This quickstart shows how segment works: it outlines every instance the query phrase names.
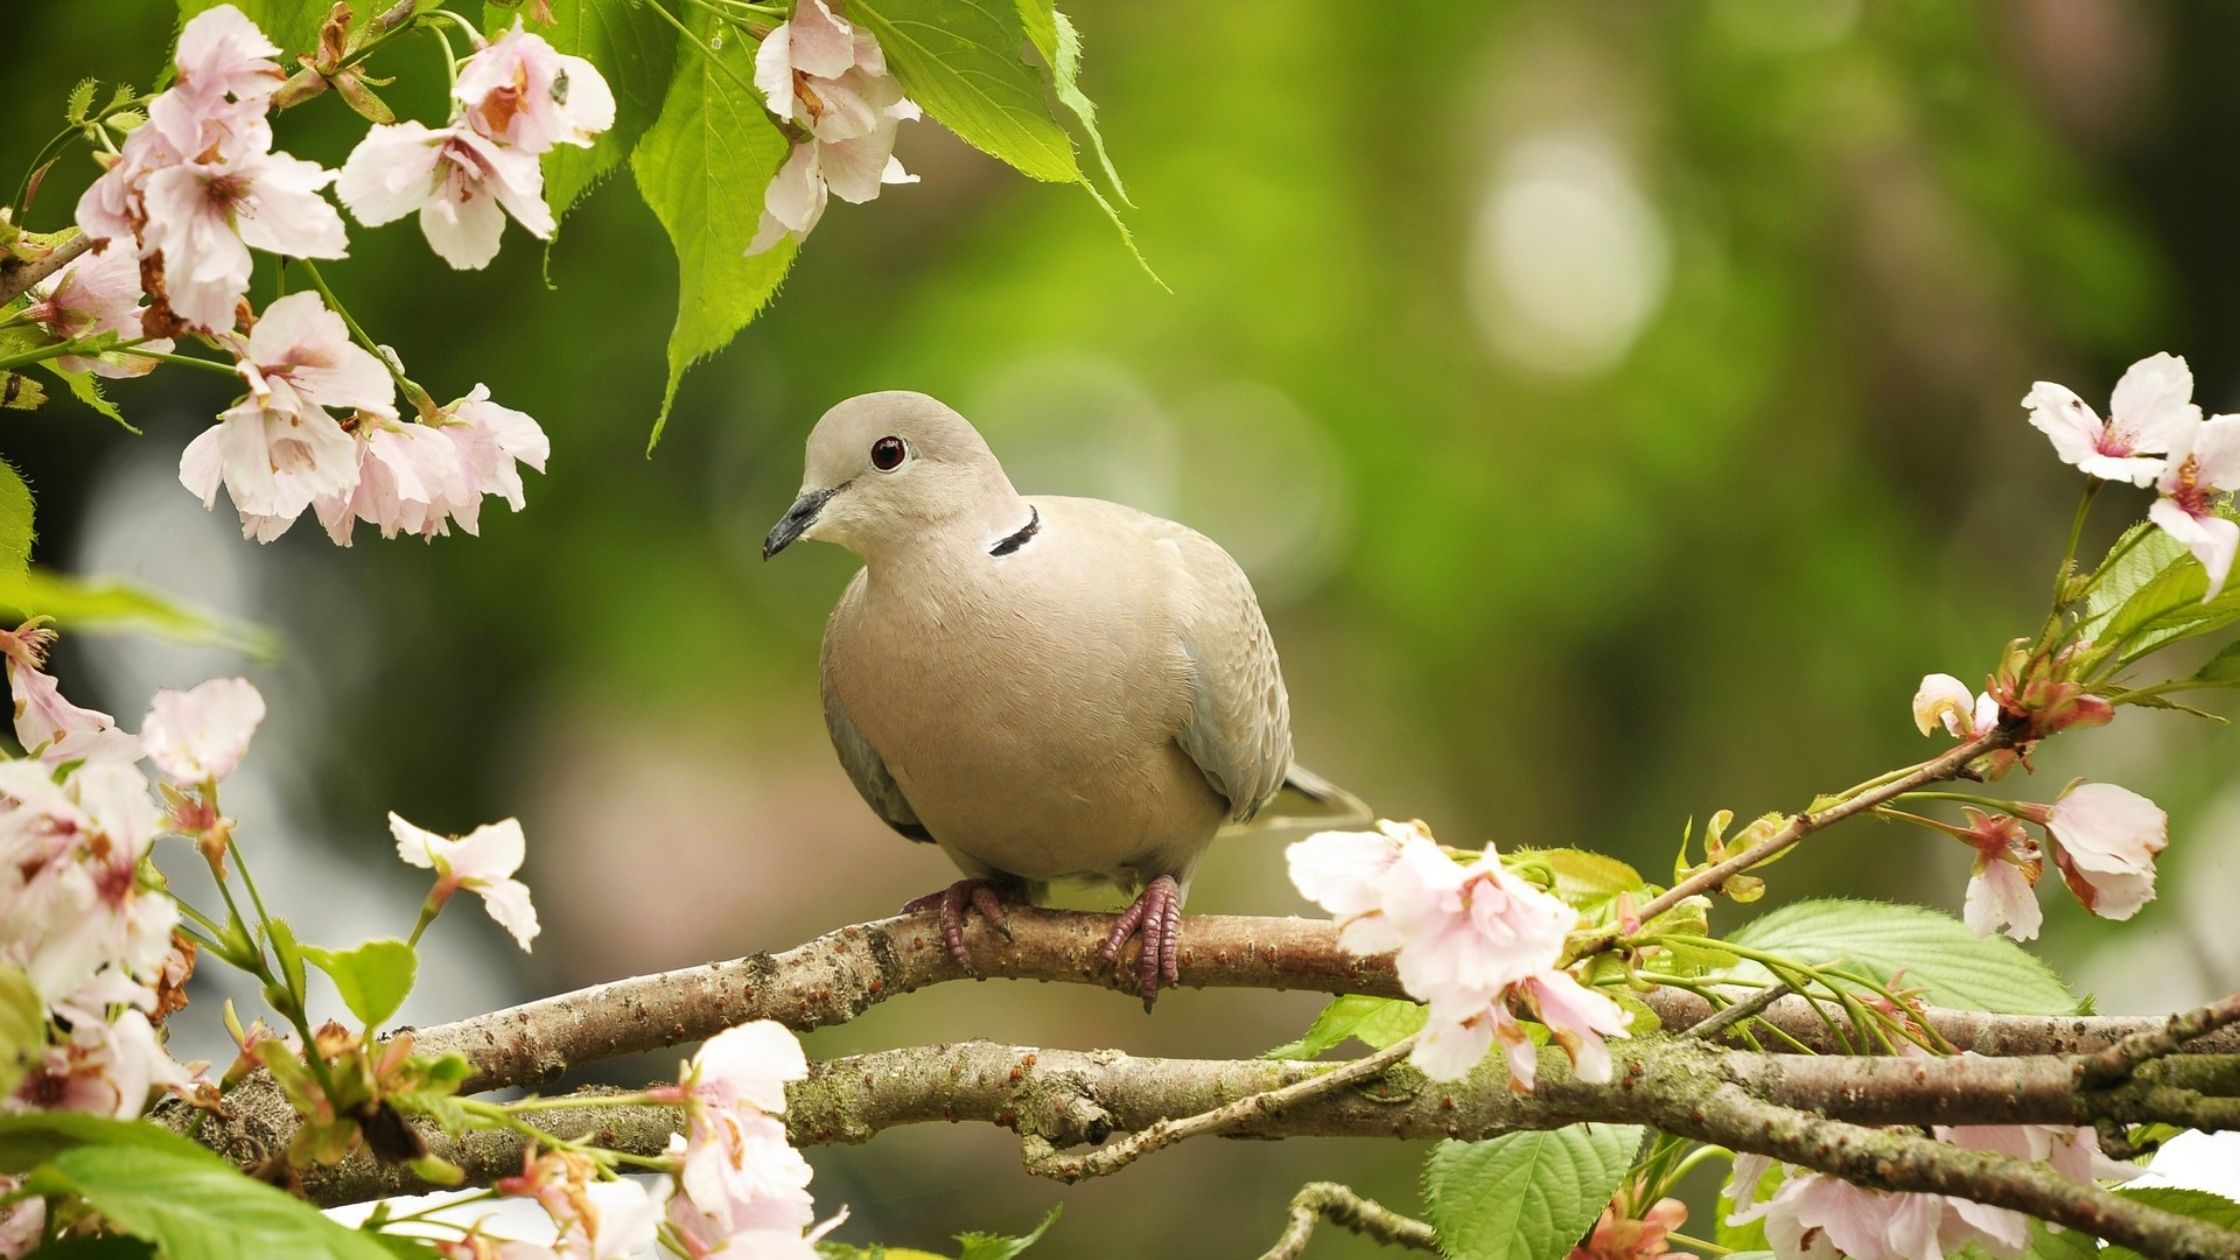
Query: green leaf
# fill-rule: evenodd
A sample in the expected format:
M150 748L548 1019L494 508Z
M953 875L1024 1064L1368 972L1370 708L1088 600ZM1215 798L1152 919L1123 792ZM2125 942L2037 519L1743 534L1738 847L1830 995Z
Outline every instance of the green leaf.
M962 1248L958 1260L1013 1260L1041 1239L1045 1233L1059 1217L1062 1205L1056 1205L1033 1231L1024 1236L1013 1237L974 1232L969 1232L956 1237Z
M129 422L101 391L97 377L89 370L67 370L61 367L58 361L49 360L39 366L64 382L79 401L98 414L115 422L129 432L137 434L141 431Z
M1096 123L1096 108L1079 86L1078 80L1081 51L1080 35L1072 22L1064 13L1053 11L1056 39L1054 56L1045 54L1052 67L1054 93L1060 103L1079 121L1101 170L1112 186L1114 193L1123 204L1132 205Z
M43 1050L46 1040L46 1004L24 971L13 964L0 963L0 1099L10 1096Z
M149 1244L137 1239L121 1237L72 1237L49 1243L31 1254L33 1260L152 1260L156 1253Z
M2088 632L2127 602L2149 582L2188 553L2184 547L2151 523L2142 521L2124 532L2111 546L2108 554L2117 557L2112 565L2104 558L2094 585L2086 600L2083 620Z
M307 984L303 952L289 923L284 918L272 917L267 920L267 935L280 970L280 977L286 982L289 994L300 1006L307 992Z
M73 125L84 123L90 112L93 98L98 86L98 80L89 77L79 80L66 98L65 121Z
M1448 1260L1561 1260L1592 1225L1628 1173L1643 1132L1636 1126L1578 1124L1547 1132L1514 1133L1479 1143L1442 1141L1432 1150L1425 1167L1427 1214Z
M1313 1060L1351 1037L1355 1038L1378 1050L1422 1028L1427 1013L1422 1005L1403 999L1390 999L1345 994L1328 1003L1302 1039L1276 1047L1262 1057L1283 1060Z
M2123 1196L2170 1212L2240 1232L2240 1203L2210 1192L2172 1187L2144 1187L2117 1191ZM2138 1252L2110 1243L2101 1254L2103 1260L2143 1260Z
M185 1153L138 1145L81 1146L61 1153L32 1173L27 1183L36 1193L80 1197L119 1231L155 1243L167 1260L235 1260L239 1257L289 1257L293 1260L390 1260L392 1253L369 1235L343 1227L300 1200L252 1178L208 1152Z
M647 450L659 441L683 374L692 364L728 344L775 293L793 259L796 244L789 239L754 257L744 253L756 230L767 185L791 149L751 86L753 41L732 38L713 58L695 48L686 48L659 115L632 155L631 167L639 189L670 237L679 264L679 310L667 347L668 380ZM697 8L686 17L688 27L706 43L713 19Z
M28 411L39 409L47 400L46 390L40 382L21 372L0 372L0 409Z
M2194 682L2240 683L2240 640L2236 640L2205 662L2191 677Z
M1517 850L1517 855L1526 861L1544 864L1555 876L1554 892L1569 904L1583 908L1612 900L1621 892L1643 892L1647 885L1637 870L1625 862L1600 854L1573 848Z
M2076 1008L2075 998L2048 965L2002 936L1979 937L1957 919L1923 907L1839 899L1794 903L1753 921L1731 936L1732 943L1782 955L1812 965L1840 963L1886 983L1902 969L1906 985L1927 987L1929 1003L1963 1009L2012 1014L2068 1014ZM1755 976L1764 972L1747 962L1739 969Z
M877 37L891 69L911 96L925 111L969 143L1034 178L1054 182L1073 182L1080 177L1071 141L1045 108L1039 76L1018 54L1028 37L1017 6L993 0L854 0L848 13L869 26Z
M558 145L542 159L547 200L556 218L562 218L582 195L618 166L661 111L664 89L677 65L678 34L652 5L638 0L552 0L553 25L526 24L562 53L586 58L600 71L616 101L615 124L588 148ZM509 29L523 13L523 6L485 3L483 28L493 36Z
M318 32L332 7L333 0L179 0L179 10L182 23L206 10L230 3L242 12L283 50L279 60L284 67L292 67L295 53L315 51ZM362 11L363 3L354 6Z
M5 486L0 484L0 608L21 616L46 615L69 629L98 632L141 632L186 643L228 647L253 656L270 657L277 652L277 638L261 627L230 621L174 602L150 590L120 581L77 578L40 569L7 572Z
M207 1151L183 1136L151 1123L118 1120L85 1113L53 1111L0 1115L0 1174L20 1175L44 1164L63 1152L84 1146L142 1146L185 1156L211 1158Z
M414 985L418 958L413 947L401 940L376 938L342 953L308 945L301 950L304 958L330 976L347 1007L369 1028L382 1024L395 1014Z
M27 571L31 548L35 538L33 497L22 475L4 460L0 460L0 579L20 580Z

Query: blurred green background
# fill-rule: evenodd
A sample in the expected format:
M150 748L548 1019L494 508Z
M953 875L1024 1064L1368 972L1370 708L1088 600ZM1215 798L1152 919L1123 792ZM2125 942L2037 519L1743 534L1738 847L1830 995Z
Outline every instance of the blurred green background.
M756 546L796 486L802 437L826 406L872 388L927 390L980 423L1024 491L1102 494L1180 518L1230 546L1257 582L1285 660L1301 760L1452 842L1594 846L1664 875L1685 819L1787 807L1924 753L1906 702L1925 671L1980 678L2006 638L2034 628L2078 487L2016 405L2033 378L2062 380L2098 404L2129 361L2163 348L2189 357L2209 410L2240 406L2233 223L2240 8L2108 0L1361 4L1079 0L1088 86L1138 208L1128 218L1172 294L1148 282L1079 192L1031 184L926 123L905 127L899 156L924 182L827 215L774 306L730 351L690 375L662 446L644 459L676 288L668 244L625 180L609 180L568 219L549 258L515 228L489 273L450 273L407 224L353 232L353 257L328 271L353 310L443 398L481 382L550 431L555 451L523 514L485 513L484 537L332 547L309 520L271 548L242 542L176 484L177 453L226 401L223 381L168 371L113 391L147 431L136 439L65 403L8 419L0 447L38 489L44 562L126 575L284 631L285 656L248 667L275 710L231 802L254 857L313 939L403 930L422 887L389 853L385 809L443 831L517 813L547 934L523 960L471 909L447 915L408 1019L425 1023L588 982L791 944L950 880L939 853L897 840L858 801L828 750L816 700L816 640L853 560L804 547L765 567ZM844 1239L928 1246L963 1228L1021 1228L1063 1198L1052 1255L1257 1255L1301 1180L1336 1178L1411 1210L1420 1148L1368 1142L1197 1143L1071 1191L1027 1178L1002 1132L892 1131L865 1148L813 1151L820 1204L852 1208ZM2048 797L2074 774L2123 781L2172 811L2161 901L2131 925L2089 922L2050 880L2043 951L2108 1011L2157 1011L2240 986L2232 735L2194 720L2128 711L2116 727L2062 740L2020 790ZM1176 992L1149 1018L1119 994L999 983L927 991L807 1039L813 1055L970 1036L1151 1054L1246 1056L1298 1033L1314 996ZM29 159L79 76L146 81L164 57L172 7L151 0L8 5L7 172ZM1916 899L1957 913L1969 855L1957 845L1864 822L1817 840L1776 871L1771 901L1830 894ZM221 653L79 637L57 657L71 695L135 721L150 689L244 668ZM1226 841L1200 869L1193 910L1295 914L1277 838ZM364 126L329 98L280 119L280 146L336 165ZM92 168L77 160L49 181L32 226L57 226ZM404 49L404 112L437 115L429 68ZM2095 545L2145 507L2144 491L2104 495ZM640 1080L672 1070L667 1054L617 1072ZM1368 1254L1332 1235L1313 1255Z

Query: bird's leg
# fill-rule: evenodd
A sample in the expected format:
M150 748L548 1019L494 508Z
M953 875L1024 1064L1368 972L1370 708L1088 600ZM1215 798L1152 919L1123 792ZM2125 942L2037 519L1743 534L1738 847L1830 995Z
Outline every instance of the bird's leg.
M964 912L968 905L977 910L990 926L1010 940L1012 933L1005 921L1001 898L1007 887L997 881L976 877L960 880L944 889L915 898L903 905L902 912L907 914L938 908L943 941L950 956L969 974L977 974L963 941Z
M1147 1012L1154 1006L1161 981L1171 985L1178 982L1179 923L1182 898L1178 882L1171 876L1162 875L1151 882L1133 904L1119 916L1099 952L1104 959L1115 963L1130 936L1141 936L1141 948L1137 964L1138 990Z

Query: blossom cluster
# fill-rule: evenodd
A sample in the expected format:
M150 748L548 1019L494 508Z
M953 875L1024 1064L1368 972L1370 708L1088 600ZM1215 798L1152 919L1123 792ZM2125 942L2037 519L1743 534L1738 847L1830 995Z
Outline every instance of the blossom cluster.
M921 118L920 108L904 96L873 33L840 17L828 0L798 0L789 19L763 38L755 59L754 84L764 95L769 109L796 137L788 157L766 188L763 215L746 253L759 254L786 240L804 240L822 217L830 195L855 205L876 199L883 186L918 182L892 155L899 122Z
M34 622L0 634L14 709L14 731L26 755L0 763L0 960L23 971L51 1017L47 1045L11 1098L0 1099L0 1111L69 1110L120 1118L137 1117L157 1089L187 1091L200 1072L177 1063L164 1047L159 1027L193 966L193 950L175 935L180 911L144 863L159 835L168 831L202 834L224 826L208 803L217 782L235 769L264 713L261 696L243 679L217 679L188 691L159 691L137 737L119 728L112 716L67 702L44 667L55 634ZM164 775L169 812L158 804L138 763L145 759Z
M2064 881L2087 911L2106 919L2128 919L2155 896L2156 861L2168 842L2168 815L2150 800L2116 784L2082 782L2071 785L2053 804L2009 803L2004 811L1965 806L1966 827L1912 818L1964 841L1977 851L1963 909L1965 920L1980 936L2002 930L2018 941L2035 937L2043 918L2033 890L2043 871L2044 850L2023 823L2043 828ZM1956 676L1937 674L1924 678L1912 703L1916 723L1925 735L1941 725L1957 739L1981 738L1997 729L2003 719L2003 706L1991 690L1976 696ZM2080 697L2103 708L2106 702Z
M807 1076L807 1062L796 1037L782 1025L765 1020L738 1026L709 1039L685 1066L679 1084L647 1091L652 1100L683 1106L687 1132L672 1135L669 1150L676 1174L649 1189L640 1181L595 1181L596 1166L584 1156L562 1151L527 1157L522 1175L497 1183L502 1192L533 1197L546 1209L558 1233L551 1247L508 1240L497 1253L507 1260L603 1260L644 1254L656 1246L688 1260L724 1255L761 1260L815 1260L817 1240L839 1224L845 1213L816 1224L809 1165L788 1142L784 1125L785 1085ZM489 1241L471 1233L466 1238L438 1245L443 1254L465 1260L487 1256Z
M338 173L273 149L268 115L282 80L277 46L239 9L223 4L196 15L180 32L173 80L77 205L77 224L97 245L37 292L28 316L52 337L93 341L87 355L65 356L59 366L120 377L148 371L187 334L229 353L247 391L181 454L180 481L210 507L223 487L250 537L271 542L310 509L337 544L348 545L359 520L390 536L477 532L483 499L497 495L517 511L525 504L519 465L543 470L550 443L531 417L493 402L485 386L441 407L406 379L392 351L375 346L318 292L292 292L256 312L247 299L254 249L303 260L343 258L348 244L343 219L322 193L329 184L361 222L374 226L416 211L429 244L454 267L482 267L495 255L507 213L540 238L553 232L538 157L559 144L587 145L614 121L612 92L589 62L561 54L519 26L462 61L453 94L456 114L445 129L409 122L374 126ZM418 415L400 419L399 384Z
M2208 575L2207 599L2221 593L2240 545L2240 523L2218 512L2219 499L2240 487L2240 415L2204 415L2192 398L2194 380L2185 359L2160 352L2132 365L2116 385L2105 420L2069 388L2047 381L2035 382L2023 400L2031 424L2047 435L2061 459L2097 479L2158 488L2158 499L2149 510L2149 519L2195 555Z
M1341 948L1363 956L1393 952L1402 988L1429 1007L1426 1024L1410 1060L1432 1080L1460 1080L1485 1057L1496 1040L1504 1047L1512 1089L1529 1090L1535 1079L1536 1051L1517 1013L1535 1018L1566 1051L1580 1080L1598 1083L1610 1080L1612 1065L1604 1037L1627 1035L1623 1011L1611 998L1581 984L1559 965L1579 915L1563 901L1506 870L1491 843L1468 865L1457 861L1417 823L1381 822L1373 832L1320 832L1291 846L1287 854L1291 879L1302 894L1339 918Z
M1970 1244L1995 1257L2021 1256L2030 1241L2028 1216L1957 1197L1874 1190L1825 1174L1782 1165L1783 1180L1768 1198L1756 1201L1764 1177L1775 1165L1768 1157L1746 1154L1736 1158L1730 1194L1738 1210L1728 1218L1731 1225L1763 1220L1767 1239L1778 1260L1934 1260ZM1933 1136L1959 1147L2007 1155L2023 1161L2048 1163L2057 1173L2085 1183L2136 1176L2140 1170L2105 1158L2091 1129L2043 1125L1933 1127Z

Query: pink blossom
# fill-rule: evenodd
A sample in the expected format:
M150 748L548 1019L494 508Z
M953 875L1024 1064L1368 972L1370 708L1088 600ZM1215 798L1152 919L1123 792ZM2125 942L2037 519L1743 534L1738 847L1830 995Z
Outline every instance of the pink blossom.
M2051 440L2059 458L2094 477L2145 486L2165 471L2163 455L2176 451L2201 418L2200 408L2191 401L2194 379L2184 359L2162 352L2134 364L2116 385L2107 422L2071 390L2052 382L2037 381L2023 400L2031 423Z
M508 819L478 827L465 837L447 837L421 829L392 812L388 817L399 855L407 864L436 870L440 878L431 897L440 904L461 887L482 896L490 917L506 929L526 952L540 929L527 886L512 877L525 859L525 838L518 820Z
M825 0L803 0L788 21L767 36L756 53L755 81L773 113L807 130L810 138L797 145L766 189L764 213L747 253L761 253L785 239L803 240L821 219L829 193L855 205L875 199L883 186L917 182L892 155L899 123L922 116L889 72L875 36L837 16Z
M249 286L252 248L292 257L331 259L347 255L347 236L340 216L319 193L335 176L313 162L270 151L270 131L259 124L215 146L207 156L171 164L147 174L141 196L146 218L141 235L143 256L161 253L169 306L182 319L205 330L222 332L235 326L237 305Z
M13 693L15 734L26 754L39 758L46 766L59 766L74 761L131 763L143 756L140 738L118 728L112 715L72 704L60 695L57 680L41 670L55 633L32 622L12 632L0 632L0 653L5 655L8 680Z
M1417 843L1435 846L1420 824L1379 821L1375 832L1331 831L1317 833L1290 846L1286 853L1290 878L1301 894L1335 916L1340 926L1340 945L1351 952L1366 955L1388 952L1401 945L1401 939L1384 918L1382 907L1382 881L1398 860L1404 846Z
M1963 740L1982 737L1996 729L2000 719L2000 708L1995 698L1988 693L1973 695L1964 683L1950 674L1933 674L1924 677L1913 701L1913 712L1918 728L1926 737L1940 722L1952 736Z
M166 961L179 912L168 897L139 888L139 867L157 832L161 818L141 774L129 765L85 764L58 786L42 763L26 760L0 763L0 792L10 803L0 813L0 954L23 967L40 993L52 1001L82 990L112 964L132 977L155 977Z
M2168 841L2166 813L2145 797L2116 785L2087 782L2071 788L2051 806L2019 805L2020 813L2045 827L2056 847L2056 861L2066 882L2082 904L2097 917L2126 920L2154 897L2155 862Z
M670 1219L694 1256L712 1255L745 1242L747 1255L792 1254L814 1219L809 1166L789 1144L783 1124L774 1117L786 1108L785 1085L807 1076L807 1061L793 1032L772 1021L762 1020L731 1028L708 1040L685 1066L678 1085L650 1092L656 1099L684 1104L688 1133L672 1136L670 1152L676 1158L681 1195L668 1204Z
M2240 523L2218 512L2217 498L2240 488L2240 415L2218 415L2194 427L2183 441L2173 444L2169 462L2157 483L2162 496L2150 507L2149 518L2196 557L2208 576L2205 601L2221 593L2240 545Z
M1385 920L1401 939L1395 964L1405 990L1435 1004L1448 999L1461 1006L1483 1002L1500 989L1552 968L1561 954L1567 934L1578 924L1578 913L1558 898L1507 872L1490 844L1472 865L1462 867L1435 844L1407 845L1380 885Z
M674 1092L697 1112L743 1110L782 1115L786 1107L785 1084L807 1077L807 1060L796 1036L783 1025L771 1020L759 1020L729 1028L706 1041L688 1063L685 1074Z
M231 98L235 103L252 105L261 116L268 100L285 79L280 66L274 59L282 51L249 19L232 5L220 5L198 14L181 29L174 60L177 73L173 85L150 104L150 120L173 146L185 152L200 151L200 121Z
M113 334L119 341L142 341L144 311L138 258L128 246L108 245L75 260L33 291L34 302L22 313L57 340L75 340ZM92 356L67 355L56 359L56 365L66 371L90 371L103 377L123 378L143 375L157 366L157 359L110 351ZM144 349L167 354L175 345L167 338L146 342Z
M614 123L615 102L610 89L591 61L559 53L541 36L526 32L518 17L511 30L462 63L454 90L469 125L495 142L532 154L541 154L562 143L587 148Z
M1689 1213L1683 1201L1670 1197L1661 1199L1637 1219L1622 1214L1618 1203L1610 1204L1598 1219L1586 1241L1572 1248L1566 1260L1664 1260L1668 1255L1677 1260L1696 1260L1687 1253L1673 1253L1668 1250L1667 1236L1686 1222Z
M46 1221L45 1199L38 1197L31 1197L0 1208L0 1260L21 1260L43 1244ZM20 1182L15 1177L0 1174L0 1195L18 1188Z
M351 494L323 499L315 506L335 542L348 546L356 520L375 524L386 538L405 532L430 537L448 534L453 519L469 534L478 533L481 502L486 495L501 495L516 512L526 503L518 463L543 471L550 444L536 422L524 413L490 401L487 387L478 384L469 396L451 404L441 425L384 421L360 425L359 481Z
M1964 920L1980 937L2003 929L2015 940L2034 939L2043 920L2034 889L2043 867L2041 848L2015 818L1964 806L1970 826L1952 831L1977 849L1964 906Z
M182 783L193 784L226 779L237 766L267 709L255 686L240 678L211 679L186 692L167 689L156 692L141 731L149 756L167 775Z
M701 1208L685 1193L673 1193L666 1199L666 1218L687 1260L700 1260L719 1255L731 1255L743 1260L818 1260L817 1243L847 1218L846 1208L824 1221L812 1224L815 1210L805 1195L759 1201L736 1224L728 1225ZM673 1135L671 1153L680 1150Z
M1574 1073L1580 1080L1592 1084L1606 1083L1612 1078L1613 1064L1604 1038L1629 1036L1623 1010L1609 997L1576 981L1568 972L1551 969L1525 979L1515 989L1572 1061Z
M534 152L497 143L467 126L430 129L415 121L373 127L346 160L336 186L337 196L363 224L376 227L417 211L422 232L433 250L455 268L480 269L497 254L507 214L535 237L549 239L557 226L543 198L542 173Z
M315 292L303 291L275 300L238 350L237 366L251 392L183 450L180 469L182 483L211 507L221 483L244 518L245 533L269 542L317 498L343 494L354 488L358 477L357 444L325 408L349 408L377 416L394 416L394 387L386 369L372 354L353 344L346 326Z
M145 1013L129 1008L112 1021L82 1020L75 1023L63 1040L50 1046L19 1087L12 1101L14 1109L78 1111L119 1119L134 1119L142 1113L153 1089L186 1086L193 1078L163 1047Z

